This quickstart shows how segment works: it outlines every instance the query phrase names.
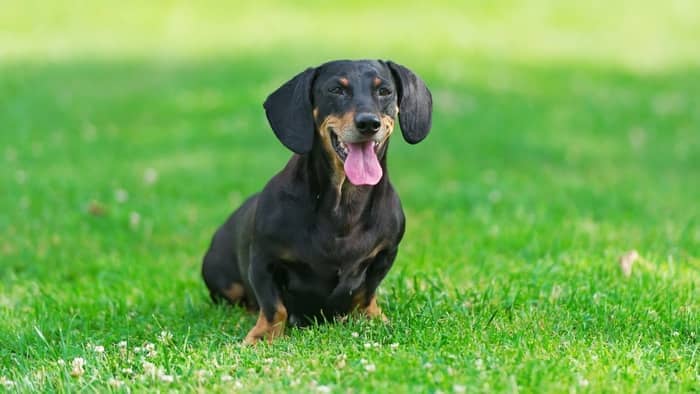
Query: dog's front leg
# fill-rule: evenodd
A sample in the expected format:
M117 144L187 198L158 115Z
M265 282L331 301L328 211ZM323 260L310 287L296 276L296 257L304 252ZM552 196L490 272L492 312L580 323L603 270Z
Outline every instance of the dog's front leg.
M244 340L244 344L248 345L257 343L259 340L266 339L271 342L274 339L283 335L288 315L287 311L281 299L277 285L273 278L273 260L259 254L253 253L249 274L250 283L255 293L260 309L259 317L256 324L249 332Z
M370 318L379 318L385 322L389 321L377 304L376 295L376 290L380 283L385 277L392 266L397 254L397 249L380 252L368 268L365 284L353 300L354 308Z

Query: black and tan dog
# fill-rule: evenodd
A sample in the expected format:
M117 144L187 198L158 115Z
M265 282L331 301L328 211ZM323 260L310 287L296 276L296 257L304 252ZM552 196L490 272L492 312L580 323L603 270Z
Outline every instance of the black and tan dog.
M286 324L303 325L311 321L343 315L356 310L370 317L386 318L377 304L375 291L392 265L405 229L405 217L399 199L388 179L386 163L386 152L397 113L404 139L413 145L424 139L431 128L432 97L424 82L408 69L392 62L374 61L333 61L300 73L269 96L264 105L270 125L281 142L295 153L283 170L270 180L261 193L252 196L219 228L204 259L202 273L212 298L244 306L253 311L260 310L258 321L245 338L245 343L254 343L263 338L270 340L283 334Z

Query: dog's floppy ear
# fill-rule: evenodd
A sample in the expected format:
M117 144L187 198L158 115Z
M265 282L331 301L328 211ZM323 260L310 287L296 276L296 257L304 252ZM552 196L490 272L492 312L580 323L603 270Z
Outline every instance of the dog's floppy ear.
M312 114L311 90L315 72L315 68L308 68L284 84L270 95L265 101L264 106L269 123L278 139L288 148L298 154L308 153L312 147L314 135L314 122Z
M423 140L427 135L431 128L432 116L432 97L430 92L424 82L414 73L405 67L390 61L386 62L391 71L397 88L399 113L399 122L405 140L411 144L415 144Z

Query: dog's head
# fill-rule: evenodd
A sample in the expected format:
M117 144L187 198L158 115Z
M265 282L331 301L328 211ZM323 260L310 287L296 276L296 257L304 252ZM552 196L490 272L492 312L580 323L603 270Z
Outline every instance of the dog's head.
M383 173L379 162L386 152L387 142L394 129L394 120L397 114L403 135L406 141L412 144L418 143L426 137L431 127L432 103L431 95L424 82L409 69L392 62L362 60L364 61L334 61L304 71L287 82L269 96L264 104L268 120L275 134L286 147L299 154L309 153L315 145L322 149L336 168L343 169L349 181L356 185L373 185L379 183Z

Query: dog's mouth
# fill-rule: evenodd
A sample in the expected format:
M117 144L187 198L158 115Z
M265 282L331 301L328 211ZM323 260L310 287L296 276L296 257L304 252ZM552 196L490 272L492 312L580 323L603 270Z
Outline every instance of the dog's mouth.
M348 145L349 143L344 142L339 139L336 133L331 131L331 139L332 145L336 153L342 161L346 160L349 152ZM376 141L365 141L360 143L354 143L354 145L358 145L371 142L373 143L373 148L376 156L379 150L380 143Z
M344 163L344 170L349 181L355 185L376 185L382 178L383 172L377 156L377 152L381 143L371 140L356 142L345 142L340 140L335 132L331 131L331 142L336 153Z
M348 150L347 144L343 143L345 142L340 141L335 132L331 131L330 133L331 135L331 139L332 145L336 153L343 162L347 158Z

